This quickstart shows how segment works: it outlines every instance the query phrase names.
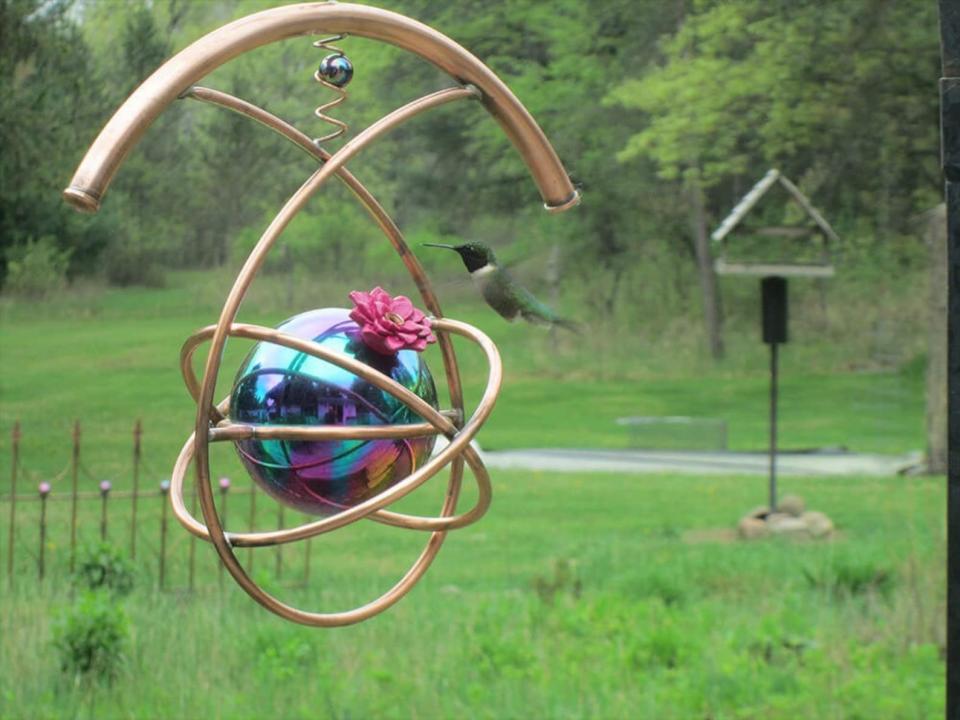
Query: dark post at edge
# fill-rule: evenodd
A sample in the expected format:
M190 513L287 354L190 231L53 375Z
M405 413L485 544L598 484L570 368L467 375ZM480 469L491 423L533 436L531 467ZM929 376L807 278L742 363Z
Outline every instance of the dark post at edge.
M960 718L960 603L960 289L957 284L960 280L960 0L939 0L943 76L940 81L941 113L941 161L944 174L947 218L948 296L947 304L948 366L947 378L948 456L947 499L948 550L947 585L947 675L946 689L948 718Z

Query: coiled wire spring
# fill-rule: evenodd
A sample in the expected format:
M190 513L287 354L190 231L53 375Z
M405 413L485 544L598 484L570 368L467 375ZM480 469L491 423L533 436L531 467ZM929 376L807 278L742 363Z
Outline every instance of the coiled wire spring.
M319 67L314 74L314 79L323 86L333 91L337 96L329 102L319 105L314 111L316 117L333 126L334 130L325 135L314 138L313 142L318 145L334 139L346 133L349 128L348 124L328 114L327 111L339 105L347 100L348 94L344 87L352 75L352 68L345 81L338 85L322 75ZM321 67L330 60L336 58L346 58L342 49L330 43L344 39L345 35L337 34L313 42L314 47L331 51L332 55L325 57Z

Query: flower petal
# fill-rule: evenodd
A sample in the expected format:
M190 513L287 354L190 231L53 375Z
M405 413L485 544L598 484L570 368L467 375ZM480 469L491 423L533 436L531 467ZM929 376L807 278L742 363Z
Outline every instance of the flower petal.
M349 315L350 319L357 323L358 325L362 325L366 324L369 320L366 315L361 308L357 307L350 311Z
M361 336L364 343L371 349L378 353L386 355L392 354L395 352L387 346L386 339L374 333L364 330Z
M415 307L409 297L403 295L392 297L378 285L368 293L360 291L353 291L348 294L355 306L349 313L349 317L359 326L361 340L373 350L384 355L394 354L403 349L422 351L427 344L436 342L436 338L431 329L431 321L422 311Z
M398 327L384 318L381 317L376 319L373 323L370 324L372 328L382 335L391 335L395 333Z
M403 340L395 336L389 336L384 339L384 343L387 348L392 352L396 352L403 348L404 348L405 344Z
M411 301L405 296L398 296L392 300L391 311L406 319L410 317L414 313L415 309Z

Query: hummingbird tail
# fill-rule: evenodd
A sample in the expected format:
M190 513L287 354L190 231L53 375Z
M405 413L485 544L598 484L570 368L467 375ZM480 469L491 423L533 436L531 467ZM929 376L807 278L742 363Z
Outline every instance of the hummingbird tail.
M582 327L580 323L564 318L557 318L553 320L553 324L575 334L579 335L582 331Z

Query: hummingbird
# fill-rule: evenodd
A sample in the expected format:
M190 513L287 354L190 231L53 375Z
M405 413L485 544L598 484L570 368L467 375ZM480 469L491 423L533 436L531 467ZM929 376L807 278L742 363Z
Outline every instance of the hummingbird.
M500 315L512 323L519 317L529 322L540 324L556 325L578 333L577 323L560 317L550 308L539 300L529 291L515 280L506 269L500 266L492 249L479 242L468 242L457 246L424 242L422 246L443 248L457 252L488 305Z

